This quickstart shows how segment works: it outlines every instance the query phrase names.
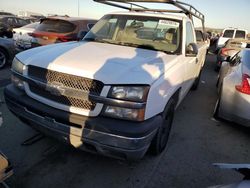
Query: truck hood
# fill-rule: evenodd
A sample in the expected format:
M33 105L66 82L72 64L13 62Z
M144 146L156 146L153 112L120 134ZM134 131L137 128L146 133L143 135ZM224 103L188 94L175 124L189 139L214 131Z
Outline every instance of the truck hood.
M167 55L166 53L149 50L130 47L102 43L81 41L82 42L73 42L44 46L25 51L17 55L17 58L26 65L33 65L44 68L65 73L72 74L102 81L105 84L150 84L162 75L167 66L164 62L169 62L176 58L176 55Z

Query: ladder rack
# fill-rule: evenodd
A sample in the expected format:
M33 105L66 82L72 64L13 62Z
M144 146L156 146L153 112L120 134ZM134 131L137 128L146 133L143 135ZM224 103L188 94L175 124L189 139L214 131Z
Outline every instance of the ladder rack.
M205 16L199 11L191 5L187 3L182 2L177 0L93 0L96 2L105 4L113 6L131 11L144 12L148 11L149 12L155 12L166 13L164 12L171 13L182 13L186 14L193 22L193 17L195 17L201 20L203 29L204 32L205 30L205 25L204 27L205 21ZM154 9L139 5L139 4L136 3L163 3L172 5L180 9L182 10L174 10L158 9Z

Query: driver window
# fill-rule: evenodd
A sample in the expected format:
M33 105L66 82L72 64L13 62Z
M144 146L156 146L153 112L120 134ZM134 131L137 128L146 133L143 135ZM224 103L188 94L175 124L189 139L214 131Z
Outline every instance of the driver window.
M194 37L194 33L193 28L190 22L187 22L186 27L186 47L191 43L195 43Z
M14 25L14 19L12 18L8 18L7 22L9 26L10 24L11 26Z
M117 23L117 18L112 18L114 19L111 19L107 22L105 22L103 27L96 33L98 37L103 38L101 37L112 39L112 38L114 34Z

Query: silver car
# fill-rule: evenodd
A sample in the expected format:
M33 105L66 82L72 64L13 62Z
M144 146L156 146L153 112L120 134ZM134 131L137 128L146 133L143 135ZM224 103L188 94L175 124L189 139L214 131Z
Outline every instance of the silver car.
M217 84L219 93L219 97L215 109L215 118L221 118L227 120L232 121L245 126L250 126L250 49L244 49L238 53L234 56L226 61L222 63L222 66L220 71L218 80Z
M243 180L233 183L229 185L220 185L209 187L210 188L249 188L250 186L250 164L233 164L221 163L217 163L213 165L221 169L227 169L234 170L240 173L244 176Z
M11 63L15 55L18 51L15 46L13 39L5 38L0 37L0 69L4 67L7 63Z
M36 23L33 23L26 25L22 27L13 29L13 34L14 32L13 38L16 43L16 46L19 48L23 49L27 49L31 48L31 42L33 38L31 35L32 33L36 28L39 24L39 22L34 22Z

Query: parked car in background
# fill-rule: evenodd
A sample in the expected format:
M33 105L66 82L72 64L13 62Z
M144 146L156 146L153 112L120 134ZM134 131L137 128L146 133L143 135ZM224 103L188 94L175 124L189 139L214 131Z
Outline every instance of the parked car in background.
M208 49L210 45L210 43L209 34L207 33L205 33L200 30L195 30L196 38L198 46L201 45L206 44L207 46Z
M91 28L97 21L95 20L83 18L77 18L65 16L56 16L52 17L48 17L43 19L41 19L41 23L39 25L34 31L32 34L33 39L32 42L32 47L34 47L51 44L55 43L72 41L77 40L77 36L80 31L84 31L87 33Z
M47 17L43 16L44 15L32 15L31 13L30 18L33 18L37 20L35 21L38 21Z
M16 52L16 48L14 42L14 40L13 39L9 39L3 38L0 37L0 68L3 68L7 63L11 63L17 51Z
M250 40L242 39L229 39L222 48L218 51L216 64L215 66L215 70L218 72L221 66L222 62L226 60L228 56L233 56L243 48L250 48Z
M213 165L219 168L224 170L228 169L229 170L233 170L238 172L243 175L243 177L241 181L240 181L225 185L219 185L208 187L209 188L249 188L250 186L250 164L234 164L220 163L216 163Z
M216 37L218 35L216 33L211 31L207 31L208 35L209 35L209 39L212 39Z
M13 34L14 32L13 38L15 42L17 47L25 50L26 49L31 48L31 42L33 38L32 36L32 32L36 29L39 24L39 22L35 22L24 26L20 28L17 28L13 29Z
M40 20L36 18L30 17L18 17L21 18L28 22L29 23L39 22Z
M12 30L13 28L17 28L21 27L30 23L29 21L24 20L24 19L13 16L0 16L0 23L1 23L7 26L9 30Z
M8 28L8 26L7 25L0 22L0 37L5 38L12 38L13 36L12 29Z
M247 30L240 29L234 28L227 28L223 30L222 34L219 38L217 44L217 50L218 50L225 45L226 41L230 39L247 39L247 34L248 34Z
M15 15L9 12L6 12L0 11L0 16L4 15L7 16L15 16Z
M244 49L239 52L234 56L223 62L222 64L217 83L219 94L218 100L215 109L215 115L214 113L215 118L219 118L234 122L246 126L250 126L250 66L250 49Z

